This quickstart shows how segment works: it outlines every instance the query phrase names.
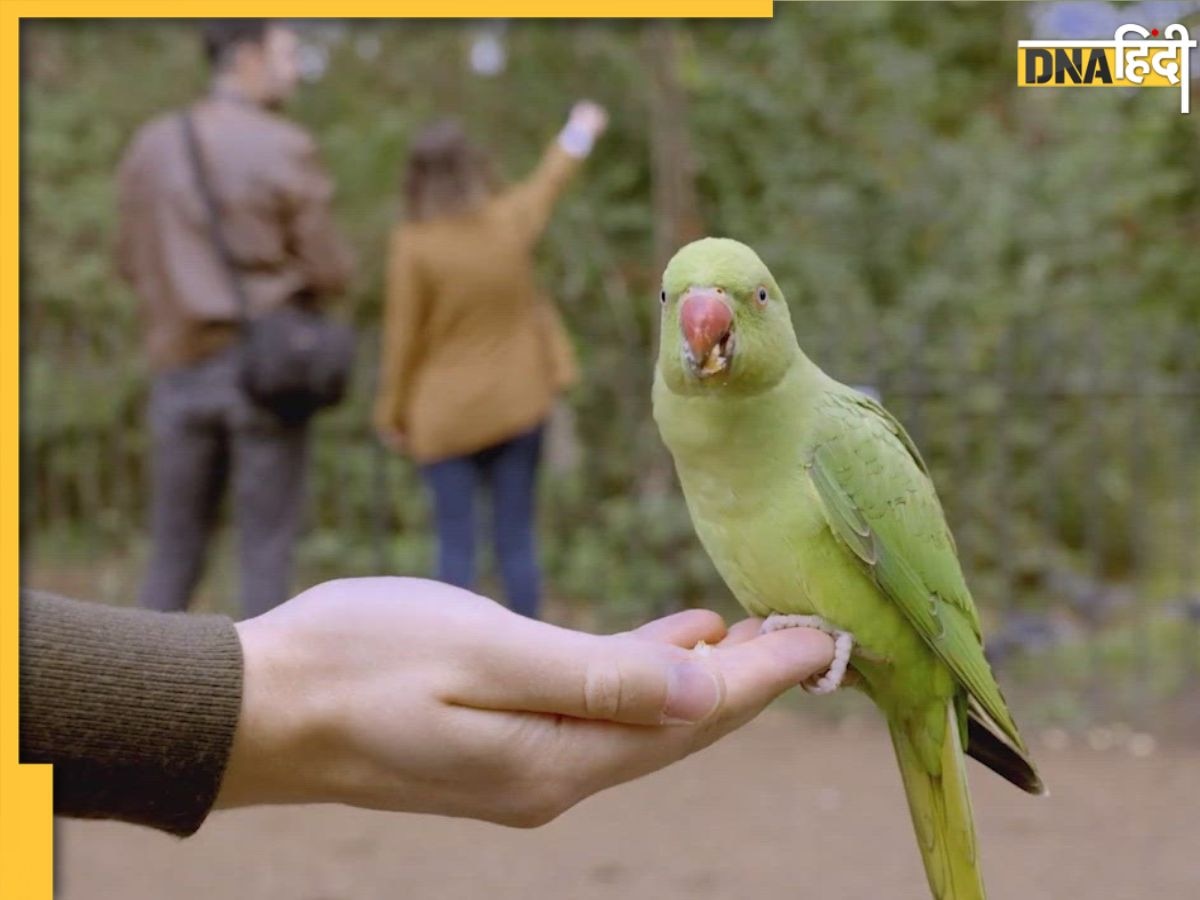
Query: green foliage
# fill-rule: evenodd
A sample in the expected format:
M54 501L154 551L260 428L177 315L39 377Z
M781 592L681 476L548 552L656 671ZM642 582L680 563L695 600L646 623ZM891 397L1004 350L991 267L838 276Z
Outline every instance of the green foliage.
M1021 701L1032 721L1051 721L1078 727L1097 715L1132 715L1134 721L1144 725L1155 705L1173 697L1186 696L1190 685L1195 684L1200 656L1200 639L1194 626L1178 617L1161 617L1098 632L1092 636L1078 636L1043 654L1017 661L1014 673L1024 683L1038 686L1036 691L1022 691Z
M982 606L1048 607L1047 570L1069 568L1136 583L1151 597L1179 595L1195 579L1200 481L1194 447L1200 435L1196 342L1200 313L1200 166L1191 119L1178 115L1175 91L1016 90L1014 42L1030 32L1019 4L785 4L771 23L692 23L677 30L697 190L708 229L755 245L789 295L802 340L815 359L843 380L874 383L927 450ZM624 624L682 604L725 602L726 593L695 539L649 415L648 396L658 317L653 257L647 65L639 24L514 22L505 32L510 68L494 80L473 76L464 62L472 26L443 23L326 23L308 32L309 43L328 52L328 69L290 111L318 136L339 185L338 211L362 264L349 309L366 336L361 373L352 401L321 422L315 449L311 532L302 549L306 576L426 568L430 555L425 502L413 471L373 450L367 424L385 245L406 145L424 121L449 113L461 115L511 179L527 172L575 98L589 95L611 107L612 127L557 215L540 253L544 282L562 306L580 351L586 379L572 394L584 453L580 469L545 480L543 552L555 594L602 607L604 622ZM82 522L100 550L130 539L144 508L143 364L137 354L136 302L112 272L113 172L122 148L142 120L193 98L205 77L188 24L41 22L25 24L24 155L25 446L33 528Z

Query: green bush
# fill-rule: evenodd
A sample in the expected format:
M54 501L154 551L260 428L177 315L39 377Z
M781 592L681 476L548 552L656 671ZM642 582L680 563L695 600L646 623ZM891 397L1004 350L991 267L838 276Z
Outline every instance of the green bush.
M1044 609L1058 601L1045 587L1047 570L1065 568L1138 584L1150 599L1194 589L1200 495L1197 327L1200 322L1200 179L1191 120L1177 114L1175 92L1017 91L1012 49L1030 31L1017 5L787 4L771 23L682 23L676 30L699 204L709 232L739 237L757 247L784 287L809 354L840 378L876 385L927 451L983 606ZM406 143L424 120L449 112L462 115L512 179L528 170L575 97L591 95L612 108L612 128L560 210L542 247L542 274L575 335L586 378L572 394L584 453L579 470L546 478L544 554L554 594L601 608L606 619L622 623L683 604L726 602L726 593L695 539L648 411L657 323L646 52L636 23L512 23L505 33L510 65L497 79L478 78L464 64L471 26L442 23L329 23L309 30L308 43L329 55L325 75L300 95L291 112L318 136L339 185L338 210L362 262L349 307L371 345L379 317L383 250ZM194 34L186 23L38 22L25 24L23 292L27 524L35 532L74 522L98 554L135 534L144 508L143 364L140 359L135 301L112 272L113 170L137 124L196 95L204 79ZM308 576L426 567L430 550L419 482L403 463L380 461L367 429L374 354L367 351L352 401L321 423L315 452L313 528L302 550Z

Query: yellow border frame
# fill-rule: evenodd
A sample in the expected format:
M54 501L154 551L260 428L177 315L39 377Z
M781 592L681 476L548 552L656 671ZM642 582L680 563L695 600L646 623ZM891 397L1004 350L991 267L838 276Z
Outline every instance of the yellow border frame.
M144 0L3 0L0 10L0 57L4 60L1 89L3 113L3 148L0 157L0 196L3 200L0 264L0 334L6 359L0 379L1 444L4 462L0 472L0 569L11 586L0 612L0 897L27 900L52 897L53 859L51 769L46 766L18 766L18 630L19 536L19 71L20 21L24 18L164 18L163 3ZM772 14L772 0L500 0L461 0L390 2L379 0L259 0L250 4L228 0L180 0L170 5L172 19L254 15L284 18L322 18L336 8L335 18L769 18Z

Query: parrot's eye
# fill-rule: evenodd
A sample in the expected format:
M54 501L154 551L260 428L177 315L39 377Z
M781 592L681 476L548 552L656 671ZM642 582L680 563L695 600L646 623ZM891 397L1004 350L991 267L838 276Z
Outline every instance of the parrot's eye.
M665 305L667 301L667 295L664 289L660 294L660 300L661 304Z
M760 306L765 307L768 300L768 294L766 288L760 286L757 291L757 301Z

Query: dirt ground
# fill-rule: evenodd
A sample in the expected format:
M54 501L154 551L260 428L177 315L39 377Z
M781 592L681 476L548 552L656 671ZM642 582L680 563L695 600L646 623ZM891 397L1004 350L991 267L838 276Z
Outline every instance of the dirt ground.
M453 900L537 898L660 900L723 898L858 900L924 900L928 897L887 738L876 724L856 717L837 725L815 721L777 707L738 734L666 771L590 799L546 827L526 832L462 820L365 812L333 807L275 808L215 813L196 836L183 841L120 823L60 822L60 896L68 900L198 900L204 898L311 900ZM972 785L985 872L992 900L1191 900L1200 894L1200 745L1149 746L1117 740L1102 750L1058 733L1035 738L1035 751L1053 796L1029 798L971 762Z

